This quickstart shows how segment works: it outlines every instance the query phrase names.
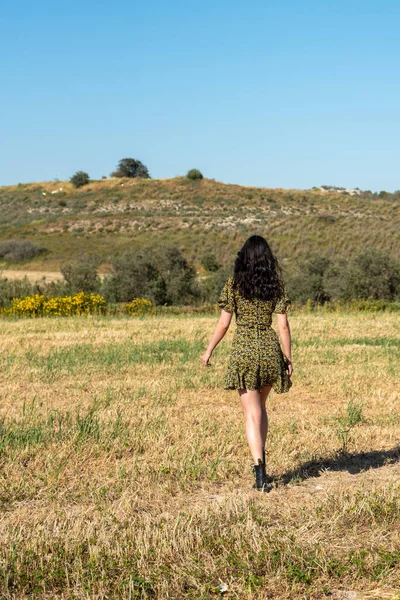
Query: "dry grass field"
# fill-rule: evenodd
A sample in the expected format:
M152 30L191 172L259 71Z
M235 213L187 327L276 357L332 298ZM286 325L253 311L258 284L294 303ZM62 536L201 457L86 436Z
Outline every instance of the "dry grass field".
M101 317L0 321L0 598L183 599L207 600L221 596L220 583L228 588L223 597L242 600L335 599L400 599L400 408L399 404L400 352L398 314L294 313L290 315L295 373L289 394L271 394L268 401L270 424L267 457L275 488L267 495L252 490L251 458L245 437L242 412L236 392L220 389L234 327L215 350L211 368L204 368L199 359L217 320L215 316L148 317L141 319Z

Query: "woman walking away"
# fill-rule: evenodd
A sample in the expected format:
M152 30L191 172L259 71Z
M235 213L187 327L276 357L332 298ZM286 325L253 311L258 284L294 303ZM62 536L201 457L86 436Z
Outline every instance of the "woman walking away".
M246 241L236 258L233 277L228 278L222 290L218 303L221 309L221 315L206 351L201 359L205 367L209 365L209 360L214 349L224 336L229 328L234 312L236 320L236 330L233 338L231 352L224 380L224 390L237 389L240 397L244 413L246 436L254 462L252 469L256 480L253 487L260 491L270 491L272 478L267 475L265 463L265 448L268 426L268 419L266 409L266 400L271 388L277 393L288 392L292 384L291 338L287 312L291 307L281 275L281 269L267 242L262 236L253 235ZM272 326L272 312L277 313L277 321L283 352L277 334Z

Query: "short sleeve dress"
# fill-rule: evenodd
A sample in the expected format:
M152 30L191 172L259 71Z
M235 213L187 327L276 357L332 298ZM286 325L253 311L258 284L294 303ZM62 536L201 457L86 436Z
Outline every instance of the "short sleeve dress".
M282 297L274 300L266 301L257 299L247 300L233 287L233 277L229 277L226 282L221 292L218 302L219 307L225 311L234 313L236 318L236 329L233 339L227 368L224 379L224 390L236 389L259 390L265 386L270 385L276 393L288 392L292 383L287 371L287 357L283 354L278 336L272 326L272 312L284 314L290 310L291 304L285 289Z

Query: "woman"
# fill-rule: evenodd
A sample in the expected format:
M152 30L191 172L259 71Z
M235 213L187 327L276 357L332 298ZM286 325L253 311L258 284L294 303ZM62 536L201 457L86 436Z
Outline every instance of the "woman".
M220 318L206 351L201 359L205 366L209 366L209 360L214 349L227 332L234 312L237 325L224 381L224 390L237 389L241 400L245 418L245 428L247 440L254 462L252 469L255 477L254 487L260 491L270 491L272 478L267 475L265 464L265 448L268 426L268 419L265 405L267 397L272 388L277 393L288 392L292 384L291 338L287 312L290 308L290 301L281 277L281 269L267 242L262 236L253 235L246 241L236 258L233 277L228 278L222 290L218 303L222 310ZM283 352L277 334L271 326L273 312L277 313L277 320Z

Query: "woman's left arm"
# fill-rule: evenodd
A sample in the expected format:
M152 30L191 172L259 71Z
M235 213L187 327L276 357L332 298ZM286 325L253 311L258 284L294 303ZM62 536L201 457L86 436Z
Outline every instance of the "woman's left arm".
M204 366L210 366L208 362L211 356L213 351L218 344L223 338L228 330L230 325L233 313L221 310L221 315L215 329L208 346L207 349L201 358Z

